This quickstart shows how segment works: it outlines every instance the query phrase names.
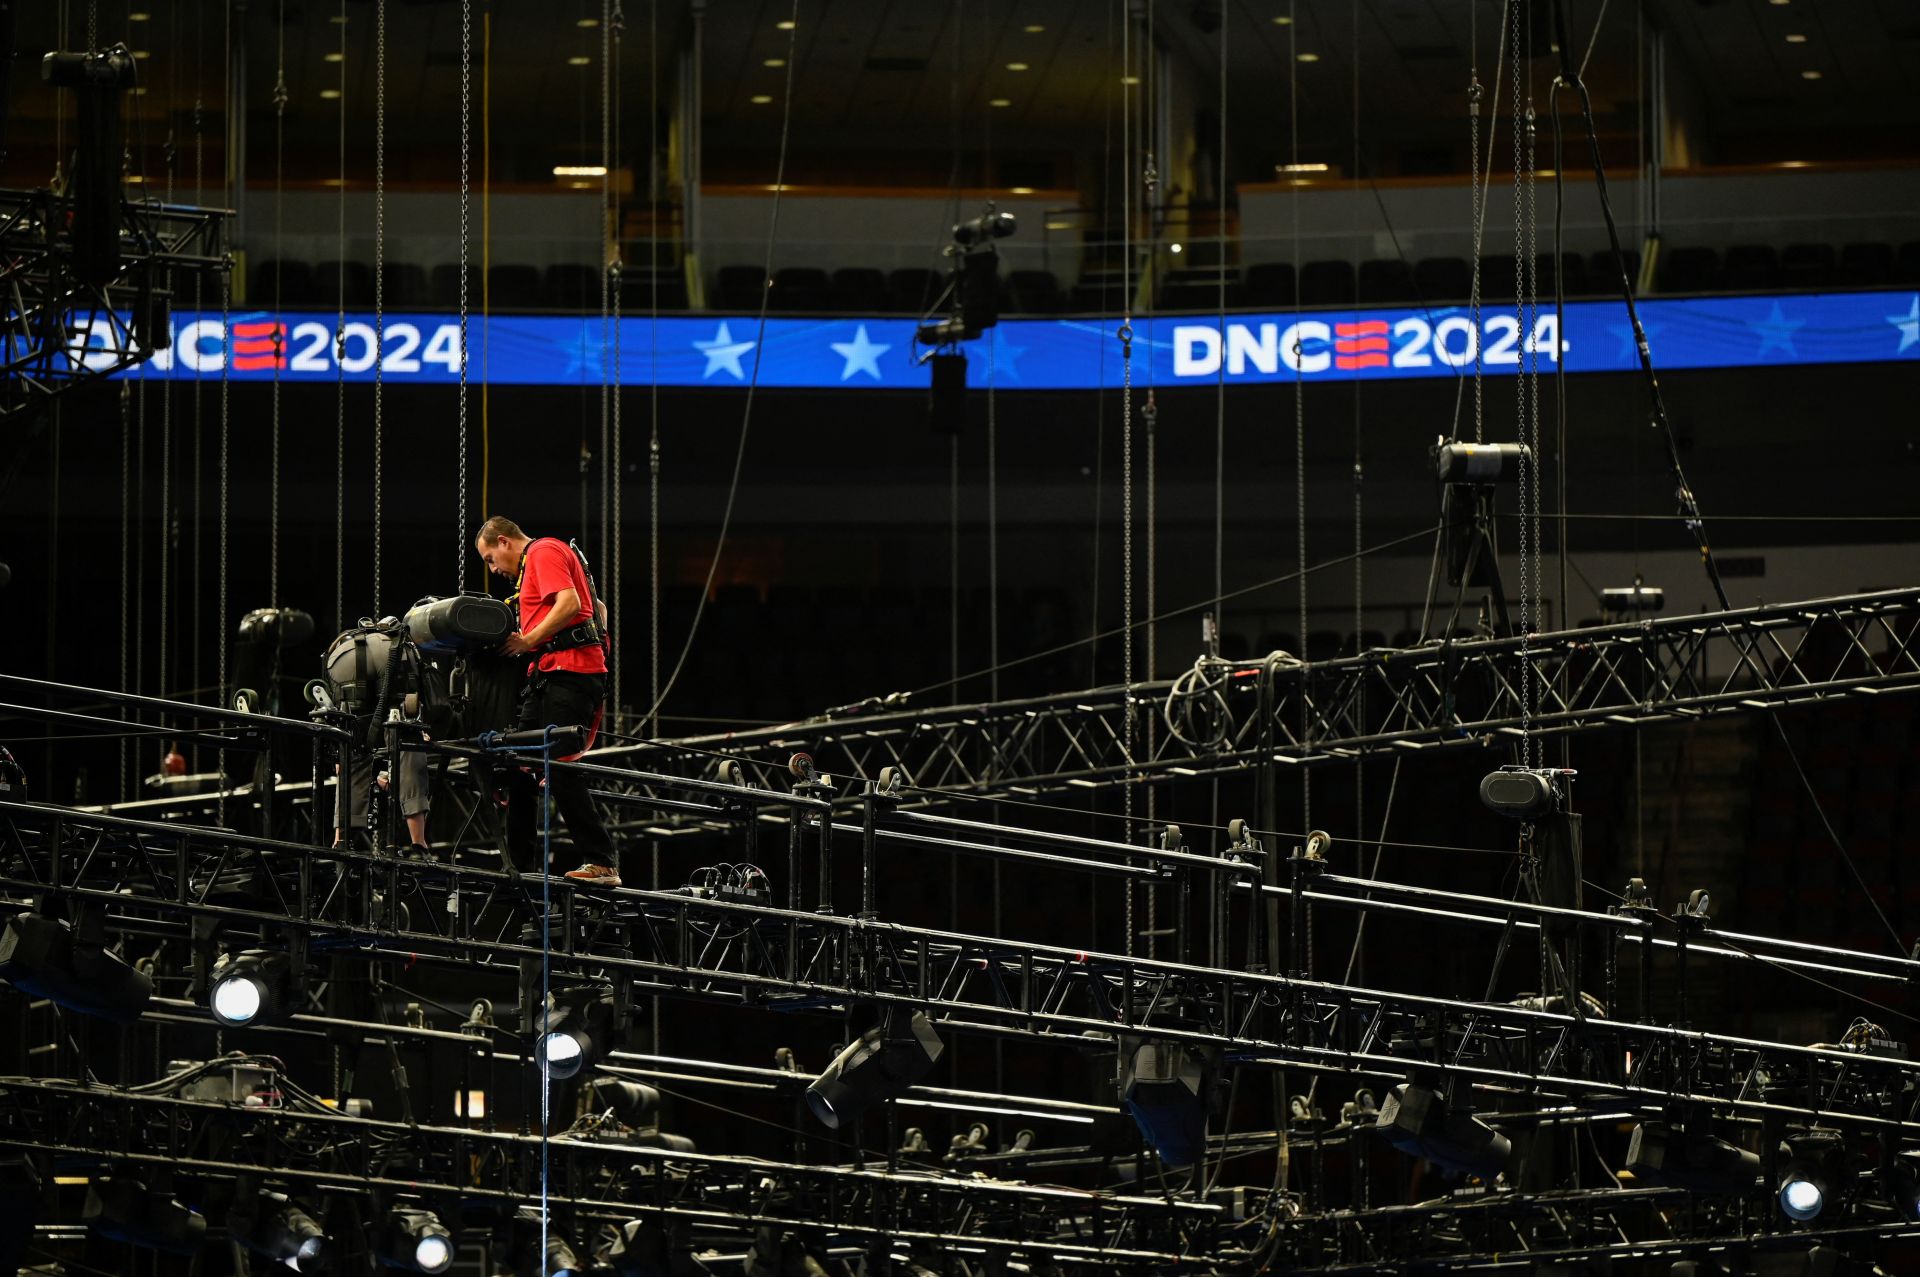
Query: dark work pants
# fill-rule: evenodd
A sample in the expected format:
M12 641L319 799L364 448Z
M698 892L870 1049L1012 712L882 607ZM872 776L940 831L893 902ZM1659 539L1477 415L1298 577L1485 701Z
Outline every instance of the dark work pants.
M605 675L535 671L520 695L515 727L520 730L537 730L549 726L597 726L605 695ZM554 769L550 782L552 798L571 838L575 855L563 865L564 851L544 871L557 874L587 862L616 868L611 839L589 797L589 779L577 773ZM541 872L541 762L536 756L524 767L510 768L506 774L507 810L507 849L515 866L523 873Z

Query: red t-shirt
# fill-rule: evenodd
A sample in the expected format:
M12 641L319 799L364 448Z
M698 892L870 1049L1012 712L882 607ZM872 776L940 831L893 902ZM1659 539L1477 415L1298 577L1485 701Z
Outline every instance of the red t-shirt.
M554 598L564 589L572 588L582 607L572 625L593 618L593 598L583 567L566 542L548 536L531 542L525 554L518 598L521 633L531 632L551 613ZM596 644L540 654L537 663L538 670L584 673L606 673L608 668L604 648Z

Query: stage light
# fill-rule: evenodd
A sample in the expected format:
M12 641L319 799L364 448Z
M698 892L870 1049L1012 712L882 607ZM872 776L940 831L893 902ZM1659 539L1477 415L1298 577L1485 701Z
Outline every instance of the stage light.
M451 1234L433 1212L413 1206L395 1206L389 1212L381 1235L378 1258L386 1266L432 1274L444 1272L451 1266L454 1252Z
M752 95L750 99L751 104L761 105L770 104L773 100L772 95L762 94Z
M602 1110L611 1110L616 1119L625 1125L634 1128L643 1128L654 1124L660 1105L660 1095L656 1088L640 1083L621 1079L598 1078L593 1082L591 1107Z
M1906 1221L1920 1222L1920 1176L1909 1162L1897 1160L1885 1168L1882 1173L1882 1182L1890 1202Z
M520 1277L568 1277L585 1272L588 1267L578 1256L565 1236L551 1228L549 1220L543 1216L539 1208L530 1205L517 1208L510 1224L516 1274Z
M1513 1150L1509 1139L1470 1114L1453 1112L1445 1098L1428 1086L1411 1083L1395 1087L1381 1106L1375 1127L1396 1149L1423 1158L1448 1171L1471 1174L1489 1182L1504 1170Z
M9 918L0 937L0 978L26 993L45 998L67 1010L123 1023L138 1019L150 1001L154 986L150 976L131 967L97 941L76 934L68 921L26 911Z
M883 1021L848 1044L806 1090L807 1104L817 1118L829 1128L839 1129L876 1101L898 1097L928 1074L945 1049L925 1012L890 1009Z
M229 1222L230 1234L246 1249L299 1270L312 1270L324 1260L328 1247L328 1240L324 1230L302 1207L282 1193L264 1192L246 1199Z
M1784 1158L1780 1165L1777 1181L1777 1199L1783 1213L1793 1220L1805 1222L1815 1219L1822 1213L1832 1195L1833 1182L1832 1171L1843 1151L1842 1139L1838 1131L1814 1127L1790 1134L1782 1147Z
M613 1277L697 1277L712 1270L695 1258L682 1225L666 1225L654 1220L634 1220L618 1226L608 1225L595 1255L596 1264L611 1271Z
M1635 1126L1630 1137L1625 1166L1635 1177L1650 1184L1707 1193L1742 1193L1753 1189L1761 1170L1759 1155L1704 1132L1672 1132L1662 1123L1643 1123Z
M1165 1165L1176 1167L1192 1165L1204 1154L1205 1145L1207 1058L1180 1044L1143 1041L1126 1053L1120 1084L1122 1105Z
M115 1177L91 1182L82 1211L82 1222L97 1236L155 1250L185 1255L196 1253L204 1240L207 1228L205 1217L177 1201L164 1191L152 1191L142 1181Z
M773 1228L762 1227L756 1231L754 1241L745 1259L743 1269L744 1277L828 1277L828 1270L800 1239L790 1233L783 1233Z
M585 986L558 991L550 996L548 1009L542 1014L536 1051L537 1061L552 1080L570 1079L603 1057L610 1045L613 998L611 990L603 987Z
M1303 63L1313 63L1319 61L1319 54L1310 52L1304 52L1297 55L1297 60Z
M228 1027L242 1027L279 1021L291 1013L290 963L286 956L255 949L222 956L213 969L208 999L209 1009L217 1021Z

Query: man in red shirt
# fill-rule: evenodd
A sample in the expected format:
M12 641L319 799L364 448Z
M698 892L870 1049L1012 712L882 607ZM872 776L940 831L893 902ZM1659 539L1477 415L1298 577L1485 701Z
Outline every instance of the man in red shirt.
M584 749L591 748L603 711L608 671L603 627L583 561L567 543L553 537L530 538L510 518L490 517L476 535L476 549L491 571L514 582L520 627L500 648L507 655L536 654L520 697L515 728L537 731L549 725L586 727ZM612 842L591 801L587 778L579 773L555 769L548 785L582 863L565 876L591 885L620 886ZM537 865L536 820L540 800L535 772L515 767L507 773L507 850L515 866L528 873Z

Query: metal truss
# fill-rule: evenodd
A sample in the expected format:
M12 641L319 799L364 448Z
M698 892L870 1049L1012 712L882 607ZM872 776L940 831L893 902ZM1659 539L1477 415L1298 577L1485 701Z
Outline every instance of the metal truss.
M68 266L68 228L73 215L73 201L45 190L0 190L0 421L16 420L41 409L51 398L83 382L111 376L153 356L160 335L148 331L149 325L166 325L175 274L225 271L230 267L224 242L225 211L133 200L121 200L121 268L109 283L91 283L78 278Z
M859 782L876 781L884 768L900 769L922 803L939 803L943 792L1016 798L1124 783L1241 772L1275 762L1303 764L1521 737L1527 730L1550 735L1920 688L1920 590L1911 588L1798 603L1648 620L1515 638L1439 643L1305 664L1283 658L1221 666L1212 684L1153 682L996 703L877 713L596 751L596 760L688 775L712 774L719 753L762 772L783 772L792 753L806 752L820 771Z
M707 1233L750 1233L765 1226L867 1247L888 1243L1032 1255L1112 1267L1175 1266L1209 1250L1221 1207L1191 1200L1052 1187L902 1165L824 1166L672 1151L621 1138L537 1134L383 1121L285 1103L275 1106L231 1104L38 1079L0 1078L0 1145L49 1153L69 1165L86 1158L108 1165L163 1166L188 1174L285 1182L310 1191L491 1203L506 1208L540 1198L544 1174L554 1217L582 1226L652 1215L685 1221Z
M1363 1078L1455 1078L1484 1089L1659 1112L1681 1105L1765 1119L1818 1120L1920 1140L1920 1062L1834 1048L1779 1044L1666 1026L1484 1003L903 926L877 919L628 889L576 893L561 880L540 880L557 905L542 928L488 902L527 901L526 890L498 872L365 856L178 825L154 825L19 803L0 803L0 889L33 899L50 893L103 911L108 929L187 940L195 927L209 940L219 931L378 960L429 961L520 976L545 964L561 983L611 983L628 997L653 994L808 1012L873 1002L921 1007L942 1027L1110 1050L1129 1038L1179 1042L1229 1063L1304 1069Z

